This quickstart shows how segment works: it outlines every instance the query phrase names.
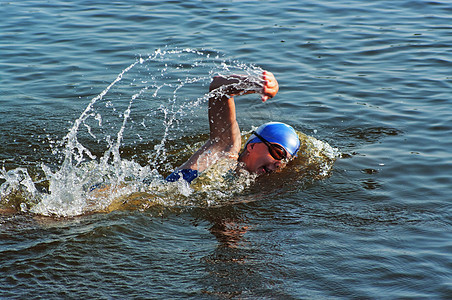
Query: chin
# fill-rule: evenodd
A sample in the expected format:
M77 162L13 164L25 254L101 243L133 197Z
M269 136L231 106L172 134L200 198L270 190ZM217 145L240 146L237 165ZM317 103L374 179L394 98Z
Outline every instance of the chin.
M267 173L263 167L261 167L259 168L252 173L259 175L258 176L265 174L266 173Z
M262 168L251 169L247 167L245 167L243 168L251 174L261 175L262 174L266 172L262 170Z

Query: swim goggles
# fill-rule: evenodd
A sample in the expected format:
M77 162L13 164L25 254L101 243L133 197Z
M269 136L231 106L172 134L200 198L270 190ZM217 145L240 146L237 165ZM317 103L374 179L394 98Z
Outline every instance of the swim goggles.
M254 131L251 133L253 134L261 140L268 148L268 150L271 156L276 160L282 160L287 158L287 151L281 145L277 144L271 143L264 138L260 135Z

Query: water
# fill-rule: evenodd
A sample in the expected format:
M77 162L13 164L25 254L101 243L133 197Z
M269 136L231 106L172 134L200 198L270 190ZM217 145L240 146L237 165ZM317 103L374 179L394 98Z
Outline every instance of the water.
M1 297L6 298L47 297L52 298L232 298L243 299L408 298L445 299L452 297L451 191L451 82L451 4L445 1L311 2L244 1L154 2L109 3L76 1L46 3L25 1L1 3L0 93L0 158L2 173L2 188L22 178L19 193L9 193L2 203L10 212L0 215ZM264 68L275 74L281 86L278 96L264 104L255 96L246 96L237 101L238 120L243 131L270 120L287 122L299 130L340 150L341 155L328 176L300 176L296 165L282 174L257 179L234 194L215 186L155 191L156 182L206 138L207 127L205 95L211 75L228 71L255 72ZM98 183L100 177L118 188L104 197L81 197L92 182ZM153 191L141 184L140 179L150 176L155 184ZM73 150L87 148L94 159L85 153L80 162ZM109 208L110 200L120 197L115 206ZM78 138L69 135L74 127ZM105 95L98 98L113 83Z

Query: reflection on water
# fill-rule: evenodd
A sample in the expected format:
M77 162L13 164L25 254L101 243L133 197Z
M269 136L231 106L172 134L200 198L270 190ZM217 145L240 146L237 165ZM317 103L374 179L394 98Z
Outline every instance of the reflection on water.
M205 265L206 273L203 279L205 286L202 293L219 297L224 297L229 298L239 296L246 296L246 290L253 290L260 289L264 283L262 278L258 278L253 270L255 266L254 262L252 245L247 241L246 236L249 226L245 216L236 210L232 205L231 207L213 208L201 210L197 210L191 213L198 219L208 221L209 225L208 230L217 239L217 246L207 255L201 258L201 262Z

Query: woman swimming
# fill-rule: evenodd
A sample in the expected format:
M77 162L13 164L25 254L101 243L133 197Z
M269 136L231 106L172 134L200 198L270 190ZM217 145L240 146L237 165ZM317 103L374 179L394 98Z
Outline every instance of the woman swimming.
M238 159L239 165L251 173L261 174L273 172L284 167L287 161L295 156L300 146L298 135L292 127L284 123L274 122L265 123L255 130L246 143L244 149L241 154L241 135L236 116L234 97L252 93L260 93L264 102L277 94L279 87L277 80L272 73L264 71L261 77L245 75L215 76L212 81L209 88L209 99L208 110L210 134L208 141L199 149L183 164L165 179L171 182L178 181L181 177L190 184L198 175L220 159L225 158Z

